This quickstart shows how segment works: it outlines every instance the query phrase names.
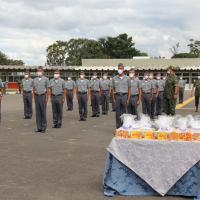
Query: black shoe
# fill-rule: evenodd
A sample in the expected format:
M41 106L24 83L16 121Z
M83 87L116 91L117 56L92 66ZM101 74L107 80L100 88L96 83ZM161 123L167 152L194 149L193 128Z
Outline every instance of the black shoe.
M53 125L52 128L58 128L57 125Z
M100 117L98 113L96 116L96 117Z
M80 118L79 121L84 121L83 118Z
M95 117L97 116L93 114L91 117Z
M82 121L87 121L86 118L83 118Z
M47 131L45 130L41 130L41 133L45 133Z
M42 130L37 129L36 128L35 133L38 133L42 131Z
M57 125L57 128L61 128L61 125Z
M103 112L102 111L102 115L105 115L107 113Z
M24 119L31 119L27 116L25 116Z

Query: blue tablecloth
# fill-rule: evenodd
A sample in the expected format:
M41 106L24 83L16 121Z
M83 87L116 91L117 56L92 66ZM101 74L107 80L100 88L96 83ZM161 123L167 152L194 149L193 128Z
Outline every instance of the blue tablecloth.
M148 184L139 177L131 170L122 163L115 158L112 154L108 153L108 155L105 168L104 179L104 195L106 196L123 195L127 196L128 195L143 196L147 195L151 196L156 195L160 195L152 189ZM193 197L196 199L200 200L200 162L199 162L189 170L168 192L167 195L178 196L182 196Z

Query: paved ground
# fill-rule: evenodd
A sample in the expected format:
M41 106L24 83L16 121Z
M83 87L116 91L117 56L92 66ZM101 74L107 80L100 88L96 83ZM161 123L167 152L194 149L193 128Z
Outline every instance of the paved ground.
M20 95L8 95L3 100L3 105L2 122L0 126L0 167L1 171L0 176L0 199L5 200L96 200L109 199L103 196L102 185L102 177L104 168L106 149L111 139L114 128L114 113L110 113L109 116L103 116L94 119L89 117L87 122L79 122L77 108L72 112L64 111L64 121L62 129L56 130L51 128L51 108L48 104L48 129L47 134L42 135L34 133L35 123L35 119L29 120L23 120L23 113L22 100ZM177 200L183 198L177 198L167 197L163 198L155 197L114 197L113 199L119 200L130 199L144 199L151 200L170 199ZM193 103L184 109L177 112L185 115L193 111Z

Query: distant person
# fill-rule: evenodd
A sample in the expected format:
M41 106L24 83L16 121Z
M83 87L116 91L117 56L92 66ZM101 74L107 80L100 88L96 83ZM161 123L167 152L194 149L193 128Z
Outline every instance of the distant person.
M76 86L75 81L73 81L71 77L68 77L68 80L66 82L66 88L67 96L66 94L67 104L67 109L68 111L72 111L73 109L73 100L75 92L75 90Z
M32 106L32 102L33 94L32 96L33 90L33 80L30 76L30 75L29 71L25 71L24 78L22 81L23 96L24 110L24 119L30 119L32 118L33 110Z
M155 74L151 73L149 74L149 78L152 84L152 91L153 93L151 101L151 119L154 119L155 118L156 110L156 102L158 93L157 82L155 78L154 79L154 75Z
M36 119L37 129L34 131L40 133L45 133L46 131L47 126L46 111L48 99L49 87L49 80L48 78L44 76L44 71L42 67L38 67L37 72L37 76L34 80L33 83L33 93L35 101L36 117Z
M110 81L111 89L110 98L110 102L112 105L112 112L115 112L116 110L116 106L114 101L113 100L113 94L112 96L113 92L113 80L111 79L113 79L111 76Z
M88 104L89 93L89 89L90 85L89 80L88 81L85 77L85 75L83 71L80 73L80 77L76 82L76 90L78 103L79 107L79 111L80 119L79 121L85 121L87 120L88 108L87 110Z
M176 99L177 101L178 93L178 81L173 68L171 65L167 70L167 78L165 83L164 94L164 103L165 113L168 115L175 115Z
M107 77L107 73L104 73L103 75L103 79L101 80L100 81L101 94L102 108L102 113L103 115L107 115L109 110L109 99L111 92L111 82Z
M97 75L96 71L93 75L93 78L90 83L91 100L92 106L92 117L99 117L100 115L100 81L97 76Z
M1 121L1 105L3 94L3 83L1 79L0 80L0 123Z
M21 81L19 80L17 80L17 83L19 94L21 94L21 89L22 85L21 87Z
M116 75L113 79L113 84L112 82L113 90L113 100L116 104L116 128L120 128L122 125L121 115L127 113L127 106L129 103L130 102L131 88L130 78L124 74L124 66L121 62L118 66L118 75Z
M157 91L156 106L156 114L157 116L163 114L161 113L165 110L163 110L164 98L163 96L164 92L165 82L162 78L161 80L161 75L159 72L156 77L157 81Z
M191 95L194 96L195 96L195 105L196 109L195 112L198 112L199 105L200 91L200 76L198 76L198 80L197 80L194 82Z
M143 80L141 84L142 96L142 113L148 115L150 118L151 116L151 109L152 105L151 105L153 94L153 86L152 82L149 78L149 74L145 72Z
M181 75L178 83L179 89L179 104L182 104L184 99L184 94L186 82L186 80L183 80L183 77Z
M55 70L54 74L54 78L50 80L50 94L52 106L53 120L53 127L51 128L61 128L62 124L63 114L63 105L65 101L66 95L66 86L65 82L60 76L60 72L59 70Z
M140 105L141 99L141 82L136 75L135 70L134 68L131 68L129 72L129 75L131 83L131 94L130 101L128 105L128 113L134 115L138 116L137 117L137 119L139 119L138 106Z

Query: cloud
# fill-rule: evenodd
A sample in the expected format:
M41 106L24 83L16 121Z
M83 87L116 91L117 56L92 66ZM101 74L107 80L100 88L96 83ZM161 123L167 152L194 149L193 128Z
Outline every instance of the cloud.
M0 50L6 53L11 57L24 60L29 65L35 65L44 64L46 60L45 55L47 46L57 40L66 40L73 37L80 37L97 38L107 36L115 36L118 34L126 32L133 37L137 47L152 56L161 56L170 57L170 53L169 48L180 41L182 51L187 51L187 43L190 38L198 39L200 29L198 20L200 16L199 10L200 6L197 0L184 1L180 0L173 1L145 0L79 0L69 1L71 0L48 0L44 1L38 0L0 0Z

